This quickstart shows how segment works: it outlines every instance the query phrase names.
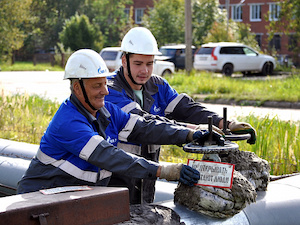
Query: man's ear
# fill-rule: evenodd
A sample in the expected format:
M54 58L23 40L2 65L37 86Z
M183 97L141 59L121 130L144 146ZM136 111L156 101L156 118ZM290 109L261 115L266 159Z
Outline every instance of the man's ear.
M125 68L127 68L127 63L126 56L124 53L122 56L122 66Z
M76 94L76 95L80 95L81 93L81 89L79 81L75 81L77 82L74 82L73 87L73 89Z

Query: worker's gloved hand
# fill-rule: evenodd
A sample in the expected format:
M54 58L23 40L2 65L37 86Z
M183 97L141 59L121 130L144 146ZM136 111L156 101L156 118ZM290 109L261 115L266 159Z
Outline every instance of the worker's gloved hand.
M193 186L196 182L197 183L200 178L200 175L198 171L189 166L178 163L180 164L173 164L165 165L161 165L161 172L160 177L161 179L165 179L169 181L179 181L184 184L189 186Z
M190 186L194 186L195 182L196 184L200 178L200 174L199 171L196 170L189 166L185 165L183 165L181 170L180 173L180 177L179 181L184 184Z
M248 132L251 136L251 137L248 141L247 139L247 143L251 144L255 144L256 140L256 130L249 124L248 123L235 121L231 121L228 125L229 130L234 134L248 134Z
M192 141L199 143L200 145L204 145L205 142L208 141L209 137L209 131L205 130L199 130L195 131L190 131L187 137L187 141L191 142ZM214 141L217 145L224 146L225 140L222 135L217 132L213 130L212 133L212 141Z
M223 131L219 128L216 126L212 125L212 130L218 133L224 137L225 137L225 135ZM200 124L194 129L197 130L208 130L208 124Z

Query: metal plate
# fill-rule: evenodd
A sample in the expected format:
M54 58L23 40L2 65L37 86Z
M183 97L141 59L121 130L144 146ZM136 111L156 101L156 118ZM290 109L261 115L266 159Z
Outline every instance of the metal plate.
M239 147L238 144L230 142L231 141L225 141L225 145L223 146L216 145L202 146L197 145L191 142L183 146L183 150L190 153L209 154L221 153L225 153L230 151L234 151L238 150Z

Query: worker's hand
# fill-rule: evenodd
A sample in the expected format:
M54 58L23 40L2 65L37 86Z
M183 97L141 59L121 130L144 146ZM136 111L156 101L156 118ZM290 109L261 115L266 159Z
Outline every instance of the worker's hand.
M187 141L191 142L192 141L199 143L200 145L204 145L205 142L208 141L209 137L209 131L205 130L199 130L195 131L190 131L187 137ZM212 141L214 141L217 145L224 146L225 140L222 135L217 132L213 130L212 133Z
M255 144L256 140L256 130L249 124L244 122L232 121L228 124L228 127L232 134L247 134L247 133L251 134L251 137L248 141L247 139L247 143L251 144Z
M223 131L219 128L216 126L212 125L212 130L218 133L224 137L225 137L225 135ZM208 130L208 124L200 124L194 129L197 130Z
M180 164L161 165L161 170L160 177L161 179L165 179L169 181L179 181L184 184L189 186L193 186L196 182L197 183L200 178L200 175L198 171L189 166L178 163Z

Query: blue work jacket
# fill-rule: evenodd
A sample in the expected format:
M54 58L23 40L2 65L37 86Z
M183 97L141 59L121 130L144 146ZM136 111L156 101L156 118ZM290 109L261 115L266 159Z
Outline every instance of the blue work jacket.
M156 175L158 164L125 152L115 146L119 140L137 143L181 144L186 142L186 137L190 130L170 123L164 123L154 120L146 120L142 117L124 112L115 105L108 102L97 113L96 118L87 111L74 94L70 98L63 102L54 116L40 142L40 147L36 156L32 161L24 176L18 185L18 193L24 193L52 187L79 185L99 185L106 186L112 173L119 173L138 178L156 179Z

